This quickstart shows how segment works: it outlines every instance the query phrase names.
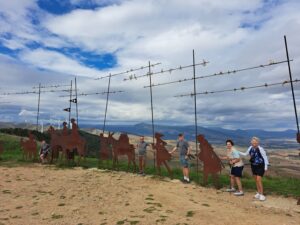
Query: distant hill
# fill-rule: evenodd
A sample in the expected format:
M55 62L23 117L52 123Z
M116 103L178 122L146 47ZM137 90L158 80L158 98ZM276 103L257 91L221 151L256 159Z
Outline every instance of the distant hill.
M280 131L268 131L256 129L250 130L232 130L220 128L212 128L198 127L198 134L204 134L211 144L224 144L225 139L232 139L239 145L245 146L249 145L250 137L256 136L260 138L265 146L271 148L297 148L300 146L296 141L296 131L292 130ZM195 141L195 127L190 125L188 126L177 126L155 125L155 132L159 132L164 134L165 138L170 140L177 139L178 133L184 133L187 140ZM107 131L118 131L127 132L133 134L148 136L152 136L152 127L150 124L140 123L135 125L127 125L113 126L111 125L107 126Z
M49 144L50 140L50 134L46 132L42 133L35 130L26 129L22 128L0 128L0 133L3 133L17 136L22 137L28 137L29 132L31 132L34 136L37 141L39 141L46 140ZM99 149L100 147L99 140L99 136L92 134L82 130L80 130L79 133L87 142L87 150L86 154L87 156L96 157Z
M274 131L268 131L257 129L242 130L240 129L234 130L226 129L215 127L208 128L198 126L198 134L204 134L210 143L219 145L222 144L223 146L225 139L233 139L237 145L245 146L249 145L249 141L251 137L256 136L262 140L262 144L266 147L275 149L294 148L294 149L299 147L299 145L296 141L296 130ZM195 127L191 125L184 126L166 125L155 125L155 132L159 132L164 134L166 139L172 140L177 139L178 133L184 133L187 140L194 141L195 139ZM131 134L137 135L152 136L152 128L151 124L140 123L133 125L109 125L105 127L107 131L121 132L125 132ZM22 128L33 129L36 127L34 125L26 124L22 124L6 123L0 122L0 128ZM84 130L94 134L99 133L99 131L102 127L98 125L92 127L89 125L80 124L80 128ZM45 123L43 127L48 127Z

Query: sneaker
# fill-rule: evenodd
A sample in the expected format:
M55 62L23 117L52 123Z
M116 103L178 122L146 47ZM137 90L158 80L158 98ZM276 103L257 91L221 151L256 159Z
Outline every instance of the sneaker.
M241 191L238 191L233 194L236 196L243 196L245 194Z
M260 199L260 194L258 193L257 192L254 196L255 199Z
M266 199L266 197L265 196L261 194L259 198L260 201L265 201Z
M225 192L235 192L237 190L234 188L230 188L225 190L227 191Z
M184 179L181 179L182 184L183 183L187 183L188 182Z

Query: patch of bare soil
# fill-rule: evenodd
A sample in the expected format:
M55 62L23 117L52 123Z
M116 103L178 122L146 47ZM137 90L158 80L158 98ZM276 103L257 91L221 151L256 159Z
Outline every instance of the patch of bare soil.
M243 197L236 197L227 193L190 184L183 184L178 180L159 179L149 176L143 177L133 174L122 172L115 172L93 169L86 170L82 169L56 169L51 167L35 165L33 166L8 168L0 166L0 224L28 224L32 225L37 224L73 224L77 225L98 224L144 224L148 225L159 224L201 224L210 225L214 224L231 225L238 224L261 225L266 224L270 225L283 224L289 225L300 224L300 206L295 205L297 200L275 196L267 196L267 201L263 202L253 201L253 193L248 193Z

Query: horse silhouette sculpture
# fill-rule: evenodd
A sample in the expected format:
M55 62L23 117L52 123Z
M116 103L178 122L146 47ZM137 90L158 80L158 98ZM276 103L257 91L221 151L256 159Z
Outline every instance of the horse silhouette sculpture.
M153 146L154 149L156 149L156 161L157 165L158 173L161 174L161 166L163 163L171 177L172 177L172 172L168 164L167 165L167 161L171 160L171 155L165 147L168 144L161 138L165 135L159 133L155 133L155 136L156 142Z
M134 167L134 171L136 171L135 153L135 149L134 145L130 144L128 135L124 133L120 134L119 138L118 140L113 137L114 133L110 133L109 131L108 140L108 144L112 145L113 159L113 165L114 169L117 165L118 167L118 157L124 155L126 155L128 159L128 165L127 169L128 171L131 165L132 163Z
M70 159L69 155L75 150L77 150L78 155L79 155L77 164L78 163L79 164L82 158L85 158L86 143L85 139L80 136L77 129L76 125L76 129L72 130L71 134L66 133L66 130L63 129L62 133L56 131L51 125L48 131L50 133L51 139L51 140L50 144L52 149L61 149L62 152L64 157L69 160Z
M102 134L101 132L99 136L100 142L99 159L102 160L109 160L110 158L111 153L110 148L108 141L108 138L104 136L103 132Z
M200 144L199 145L200 151L198 155L198 157L203 163L203 182L205 186L207 184L208 176L211 174L214 180L214 184L217 188L219 186L219 182L218 177L219 179L219 174L224 166L222 162L215 152L213 148L210 144L205 138L204 135L198 135L197 137Z
M33 134L29 133L29 139L24 141L24 140L22 137L20 140L20 144L21 148L23 151L23 159L29 159L34 160L36 158L37 154L37 144L35 139L34 138Z
M0 142L0 161L1 159L1 155L3 154L4 150L3 144L4 143Z

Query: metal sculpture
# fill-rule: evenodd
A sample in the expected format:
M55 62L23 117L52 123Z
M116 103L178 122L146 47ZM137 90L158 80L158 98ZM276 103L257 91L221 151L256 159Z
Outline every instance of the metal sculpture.
M108 141L108 138L103 136L105 135L102 133L100 133L99 137L100 141L100 145L99 156L100 160L109 160L110 158L111 153Z
M172 172L168 164L167 165L167 161L171 160L171 155L165 147L167 144L162 138L164 135L157 132L155 134L156 143L153 146L154 149L156 149L156 158L157 168L160 175L161 173L161 166L163 163L171 177L172 177Z
M71 119L72 125L72 130L70 135L67 128L67 125L64 121L63 125L63 129L61 133L56 131L55 130L51 125L47 132L49 132L51 137L51 141L50 144L52 149L61 149L65 158L69 160L71 159L70 155L74 153L74 150L77 150L78 155L79 155L77 164L78 163L79 164L82 158L85 158L86 140L80 136L78 132L78 128L74 118Z
M112 146L113 158L113 167L115 168L118 164L118 157L124 155L126 155L128 159L128 165L127 169L128 171L131 165L132 163L134 167L134 171L136 171L135 153L135 149L134 145L130 144L128 135L124 133L120 134L119 138L118 140L113 137L114 133L110 133L109 131L108 140L108 144L111 144Z
M37 143L35 139L34 138L33 134L30 131L29 134L29 139L25 141L24 140L22 137L20 140L20 144L21 148L23 151L23 159L28 160L26 159L30 159L32 160L36 159L37 153Z
M223 163L214 151L213 147L210 144L205 138L204 135L198 135L199 146L200 150L198 157L203 163L203 184L205 185L207 184L208 176L211 175L213 176L215 186L217 187L218 185L218 175L224 167Z

